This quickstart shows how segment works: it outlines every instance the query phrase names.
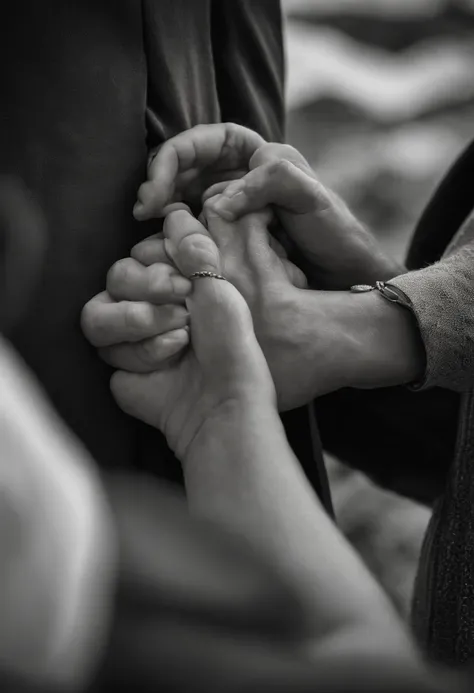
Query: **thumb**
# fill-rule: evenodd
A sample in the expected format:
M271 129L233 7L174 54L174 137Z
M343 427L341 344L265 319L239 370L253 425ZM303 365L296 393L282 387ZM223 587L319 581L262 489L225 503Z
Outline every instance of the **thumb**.
M256 339L251 315L247 304L237 289L229 282L221 279L201 277L193 279L193 290L186 303L190 314L191 340L196 357L203 367L209 367L209 373L220 381L220 388L229 380L243 388L256 385L264 379L266 388L273 387L266 362ZM222 259L217 246L203 225L185 210L177 210L165 219L164 234L170 244L175 264L185 276L190 277L196 272L205 271L221 275Z

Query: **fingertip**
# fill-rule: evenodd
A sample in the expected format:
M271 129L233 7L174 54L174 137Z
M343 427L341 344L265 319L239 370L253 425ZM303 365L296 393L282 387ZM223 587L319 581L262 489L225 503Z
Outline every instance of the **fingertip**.
M180 343L184 345L189 342L189 326L184 326L186 327L179 328L168 333L169 338L176 343Z
M144 204L140 202L137 202L133 208L133 215L135 219L140 221L142 220L146 220L147 216L147 212L146 208Z
M190 344L190 331L188 327L184 327L168 332L166 335L162 336L162 340L165 347L166 348L167 358L171 358L180 352Z
M186 211L189 215L193 216L191 208L186 203L182 202L175 202L167 205L163 208L162 212L163 216L167 216L175 212L180 211Z
M163 208L168 200L168 196L164 196L162 189L157 187L154 181L147 181L139 187L137 194L137 200L133 209L133 214L136 219L141 220L147 220L154 217L159 217L163 216Z
M171 280L173 288L173 293L178 296L186 298L192 291L193 286L191 280L181 275L176 274L171 276Z

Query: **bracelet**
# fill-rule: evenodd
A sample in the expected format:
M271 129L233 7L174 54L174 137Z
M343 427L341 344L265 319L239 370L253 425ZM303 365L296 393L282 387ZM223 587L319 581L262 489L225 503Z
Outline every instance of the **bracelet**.
M350 287L350 291L353 293L365 293L371 291L377 290L383 298L392 303L395 303L411 310L412 308L412 304L409 298L397 287L388 283L380 281L376 281L375 285L367 285L363 284Z

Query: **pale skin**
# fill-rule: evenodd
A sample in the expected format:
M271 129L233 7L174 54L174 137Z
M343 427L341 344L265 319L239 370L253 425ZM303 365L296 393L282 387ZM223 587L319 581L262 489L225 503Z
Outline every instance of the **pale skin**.
M112 379L111 387L117 402L126 412L161 429L182 463L189 506L194 515L215 520L251 541L299 595L307 621L307 642L328 654L338 649L363 656L368 642L371 656L400 660L416 672L417 665L412 645L384 595L321 507L289 446L278 414L275 388L267 364L252 327L251 313L243 297L230 282L202 278L195 281L186 303L190 316L191 346L183 357L152 373L117 372ZM188 276L199 268L218 273L223 271L224 261L209 232L184 209L167 215L164 232L178 269Z
M324 392L345 386L371 387L409 381L419 376L423 366L419 342L409 316L374 294L354 295L342 291L308 292L300 272L283 257L282 249L270 242L267 229L269 218L266 211L246 215L219 209L221 189L211 190L199 221L185 208L168 207L177 201L175 181L181 179L179 198L185 192L188 169L194 182L201 167L211 164L224 166L219 153L227 155L221 139L211 162L195 143L190 144L199 161L187 158L181 172L179 156L165 144L151 165L151 179L144 190L158 190L161 197L148 212L138 205L136 217L165 215L164 233L142 241L108 273L107 290L86 305L81 321L86 335L109 363L118 369L110 383L117 402L127 413L161 429L182 463L189 505L194 515L210 517L254 542L301 597L308 620L308 642L316 642L319 654L379 658L418 670L413 647L383 594L319 505L286 440L277 409L293 408ZM360 242L359 281L393 276L395 265L373 249L373 243ZM287 211L288 219L315 225L321 210L317 203L299 213ZM195 269L224 273L230 282L212 279L186 280ZM175 158L170 187L166 181L166 157ZM343 281L344 262L330 280L332 285ZM339 244L351 230L349 221L337 240ZM306 193L321 200L318 184ZM244 163L238 158L232 161L239 170ZM331 225L337 224L337 208L331 218ZM152 171L157 165L159 185ZM320 267L331 278L330 267ZM299 247L310 253L299 238ZM401 357L396 342L402 342Z
M2 668L8 673L20 675L27 681L64 691L81 691L95 671L107 638L111 619L116 555L115 532L111 515L92 461L53 411L32 376L7 342L0 338L0 379L2 383L0 401L0 512L1 516L0 529L0 658Z
M150 164L149 179L139 191L139 218L161 215L168 205L176 200L176 183L204 169L235 166L238 172L246 165L250 172L215 196L222 185L208 189L202 217L221 252L230 279L244 295L251 308L255 329L276 384L280 411L297 407L324 393L346 386L377 387L408 383L423 376L424 352L414 319L408 312L383 300L376 292L356 295L342 290L355 282L373 283L376 279L386 280L404 271L382 253L373 239L337 197L322 187L301 155L289 146L256 142L246 129L232 125L228 134L224 126L200 126L168 140ZM177 271L159 234L136 245L129 258L119 261L108 273L106 291L85 305L82 325L87 338L100 349L101 356L115 368L132 371L153 371L188 345L187 315L182 306L192 285ZM270 248L264 218L249 220L245 213L272 203L287 234L316 267L322 283L340 290L308 292L298 269L282 256L281 247ZM260 264L249 263L251 243L259 243ZM229 195L237 185L241 193ZM234 150L225 145L233 141Z

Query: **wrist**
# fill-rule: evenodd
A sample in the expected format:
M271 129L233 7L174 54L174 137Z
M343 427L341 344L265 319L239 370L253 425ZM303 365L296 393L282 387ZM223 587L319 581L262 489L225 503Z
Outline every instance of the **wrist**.
M270 434L277 433L281 424L275 401L249 392L248 396L226 400L207 417L189 445L181 459L184 472L201 463L203 459L215 458L223 462L228 458L238 456L243 443L251 438L254 433Z
M330 252L325 256L321 249L317 254L305 253L305 270L312 284L318 288L326 290L345 290L355 284L373 284L377 281L387 281L392 278L406 272L406 268L398 261L386 254L375 239L368 232L360 233L351 238L351 248L345 248L345 252Z
M367 293L355 294L344 292L347 303L345 311L341 312L341 329L352 329L354 338L353 367L350 374L351 387L372 388L405 385L422 380L426 365L426 355L419 328L415 317L409 309L389 301L376 290Z
M357 294L346 291L318 291L298 290L293 309L293 320L286 324L286 340L294 342L293 359L291 365L291 381L299 396L293 398L292 406L299 406L323 394L347 387L364 388L373 388L407 384L421 380L425 367L425 357L424 348L415 318L407 308L391 303L380 295L378 291Z
M276 387L280 412L299 407L328 392L350 386L353 380L352 365L359 351L355 327L350 326L351 313L347 305L346 292L331 292L304 290L293 288L262 304L254 322L257 336L270 368Z

